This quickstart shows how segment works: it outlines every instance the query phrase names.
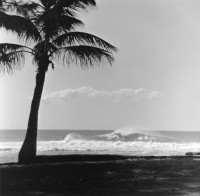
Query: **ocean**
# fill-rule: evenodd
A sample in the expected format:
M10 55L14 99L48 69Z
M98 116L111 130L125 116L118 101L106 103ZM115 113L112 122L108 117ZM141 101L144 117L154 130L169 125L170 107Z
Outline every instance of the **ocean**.
M200 152L200 132L194 131L150 131L136 130L128 128L112 130L38 130L37 154L51 155L70 154L114 154L136 156L174 156L185 155L186 152ZM26 130L0 130L0 163L11 162L17 162L17 156L25 136Z

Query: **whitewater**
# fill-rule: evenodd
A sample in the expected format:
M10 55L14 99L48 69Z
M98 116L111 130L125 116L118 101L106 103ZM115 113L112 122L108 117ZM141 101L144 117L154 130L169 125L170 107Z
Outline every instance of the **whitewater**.
M186 152L200 152L200 142L197 141L193 142L187 142L172 138L173 137L163 137L162 134L154 132L137 131L129 130L123 130L119 129L114 131L110 133L94 135L85 135L84 132L74 133L73 132L69 133L62 139L57 138L47 141L38 141L37 146L37 154L52 155L60 154L64 155L69 154L113 154L133 156L176 156L185 155ZM16 162L18 153L22 144L22 141L16 141L18 142L11 141L13 142L0 142L0 162Z

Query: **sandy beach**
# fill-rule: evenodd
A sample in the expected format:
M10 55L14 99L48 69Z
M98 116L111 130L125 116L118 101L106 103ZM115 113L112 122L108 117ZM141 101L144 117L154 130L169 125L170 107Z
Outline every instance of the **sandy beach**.
M196 156L166 157L132 157L112 155L69 155L67 156L38 156L35 163L29 164L9 163L0 165L0 195L4 196L33 195L106 195L185 195L200 195L200 158Z

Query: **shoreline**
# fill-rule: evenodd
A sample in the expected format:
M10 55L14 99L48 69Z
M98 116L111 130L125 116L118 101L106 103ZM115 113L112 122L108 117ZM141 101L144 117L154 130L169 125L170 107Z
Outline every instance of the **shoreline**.
M147 160L157 160L157 159L161 160L170 159L168 160L181 159L199 159L200 161L200 153L193 153L189 152L184 155L173 155L165 156L167 155L159 156L161 155L157 156L152 155L148 156L143 156L133 155L135 156L116 154L69 154L65 155L61 154L55 155L37 155L35 159L32 162L28 163L12 162L8 162L0 163L0 166L5 165L10 165L19 164L17 165L26 164L30 164L45 163L43 164L53 163L78 162L93 162L112 161L124 161L137 159L138 160L142 159Z

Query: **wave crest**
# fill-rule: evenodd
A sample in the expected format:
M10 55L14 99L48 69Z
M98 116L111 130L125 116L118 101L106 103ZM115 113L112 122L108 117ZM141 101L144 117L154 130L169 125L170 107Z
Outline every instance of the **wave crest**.
M65 136L64 142L69 142L75 140L85 140L85 137L80 134L74 133L70 133L68 134L67 134L66 138Z
M132 142L136 141L147 142L177 142L177 140L167 138L153 135L150 135L150 133L146 134L148 133L144 131L138 132L136 130L130 129L124 131L123 129L119 129L111 133L103 135L96 137L102 140L109 141L115 141Z
M138 132L138 130L130 129L125 130L123 129L118 129L110 133L101 135L91 136L84 136L80 134L75 133L71 133L67 134L64 140L62 141L65 142L65 143L77 140L82 141L110 141L131 142L138 142L136 141L143 142L158 142L163 143L178 142L178 141L174 139L170 139L165 137L157 136L153 134L150 132L142 131Z

